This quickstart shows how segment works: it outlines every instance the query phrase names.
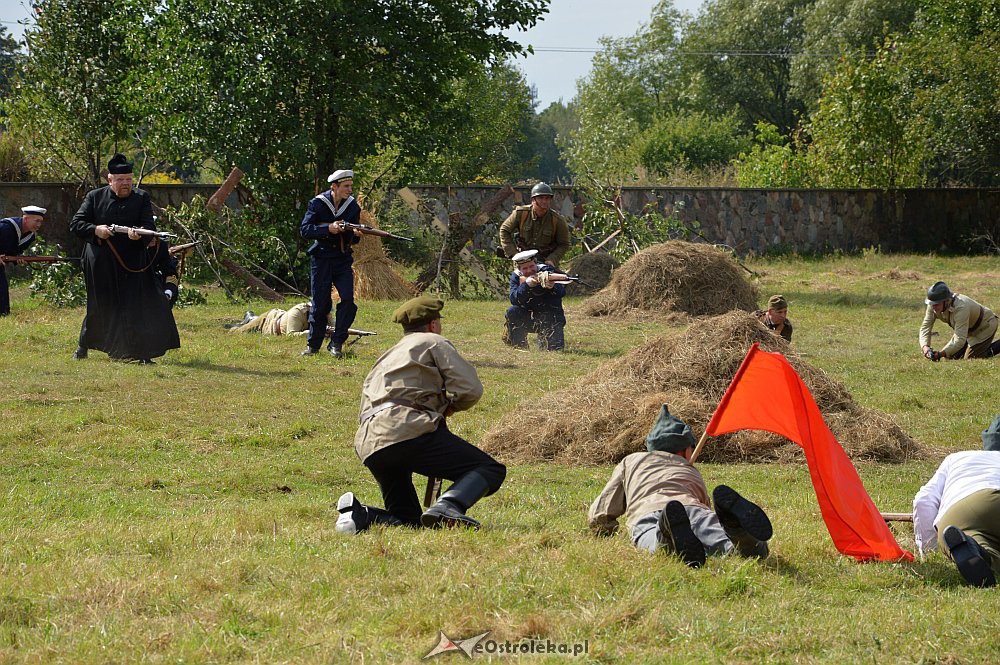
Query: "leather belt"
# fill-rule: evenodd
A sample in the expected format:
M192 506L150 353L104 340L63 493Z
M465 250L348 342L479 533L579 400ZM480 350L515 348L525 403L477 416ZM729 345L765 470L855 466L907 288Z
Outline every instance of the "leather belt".
M432 409L418 404L410 400L392 398L394 399L387 399L382 402L367 409L360 414L359 419L359 424L362 424L373 417L377 414L394 406L401 406L421 411L432 411Z
M985 311L985 307L980 306L980 312L978 317L973 325L968 328L968 333L970 334L977 330L982 322Z

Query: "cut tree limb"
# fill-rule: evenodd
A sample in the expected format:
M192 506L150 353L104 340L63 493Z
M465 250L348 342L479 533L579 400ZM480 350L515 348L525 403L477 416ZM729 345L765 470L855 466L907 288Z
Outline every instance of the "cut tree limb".
M215 212L219 212L225 204L225 202L231 193L235 190L243 176L244 172L235 166L225 180L215 193L211 196L206 204L207 208Z
M219 263L235 276L239 278L249 287L265 300L273 302L278 302L284 300L283 296L269 287L261 280L255 276L246 269L227 258L219 258Z

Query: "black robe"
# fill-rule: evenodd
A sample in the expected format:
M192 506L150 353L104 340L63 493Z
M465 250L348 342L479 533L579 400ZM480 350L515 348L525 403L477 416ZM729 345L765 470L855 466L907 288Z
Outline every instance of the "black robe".
M87 289L87 312L82 326L79 343L80 348L102 350L115 359L148 359L162 356L167 350L180 347L179 335L167 300L154 274L147 246L151 238L143 237L134 242L124 234L115 234L107 240L98 239L93 232L97 225L109 224L154 229L151 199L145 191L134 189L127 198L120 198L107 186L88 193L70 224L71 232L87 241L81 262Z

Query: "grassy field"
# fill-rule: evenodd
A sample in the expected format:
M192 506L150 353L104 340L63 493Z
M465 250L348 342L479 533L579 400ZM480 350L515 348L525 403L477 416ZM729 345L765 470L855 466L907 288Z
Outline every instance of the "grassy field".
M377 356L400 336L388 318L396 303L363 303L355 326L378 331L345 360L298 357L303 339L224 335L219 325L243 314L213 293L210 305L176 311L183 346L152 367L115 364L98 352L82 363L70 360L83 310L51 310L19 288L14 289L14 315L0 321L0 368L3 378L0 485L0 662L418 662L437 642L440 629L456 639L491 631L491 638L516 642L529 638L588 645L585 660L607 662L997 662L1000 658L1000 595L965 587L951 564L938 553L917 564L860 564L837 554L821 520L805 465L701 465L710 487L725 481L761 502L776 524L770 560L713 559L702 571L633 550L626 536L598 540L585 527L585 509L607 479L610 467L513 466L501 491L474 508L486 527L481 532L384 530L346 539L335 534L335 500L347 488L371 503L381 503L377 487L352 450L361 382ZM930 364L919 355L917 337L925 288L937 278L995 308L1000 306L1000 260L994 257L949 258L868 254L854 258L755 260L763 295L780 291L790 299L797 351L847 385L860 404L888 411L916 438L936 451L932 460L895 466L862 465L859 473L881 509L904 512L945 451L980 446L979 433L999 410L997 361ZM479 406L452 419L453 430L474 441L523 398L566 383L664 330L663 325L584 319L570 300L567 353L515 352L499 343L503 307L497 302L450 302L443 331L478 368L487 392ZM903 547L913 547L911 530L893 526ZM533 656L528 661L565 661L565 656Z

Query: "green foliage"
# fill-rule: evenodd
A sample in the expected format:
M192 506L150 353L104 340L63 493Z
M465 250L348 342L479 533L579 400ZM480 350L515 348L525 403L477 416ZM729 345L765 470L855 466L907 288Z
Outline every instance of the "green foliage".
M29 165L22 142L15 136L9 132L1 132L0 137L0 182L21 182L28 181L30 177Z
M10 93L12 85L12 79L22 56L19 43L9 32L6 26L0 25L0 100L7 98Z
M728 163L741 152L747 150L750 142L734 114L715 119L700 112L658 117L653 124L641 137L639 151L641 164L649 171L665 174L678 167L689 167L700 168L717 166Z
M737 169L737 182L740 187L755 188L799 188L812 186L812 178L803 149L796 149L796 144L780 134L778 127L761 121L756 127L757 132L754 145L748 152L740 154L734 164Z
M77 262L63 262L48 264L32 264L32 280L29 287L33 298L37 297L57 308L75 307L86 304L86 287L81 269ZM39 239L31 248L31 253L38 255L58 255L63 254L58 246Z
M574 103L566 104L558 101L552 103L537 115L535 121L536 146L538 162L534 175L539 180L551 183L571 183L571 175L566 160L560 148L569 144L570 134L579 129L579 121Z
M183 284L178 285L178 298L174 307L179 309L197 305L204 305L208 303L207 296L197 288Z

